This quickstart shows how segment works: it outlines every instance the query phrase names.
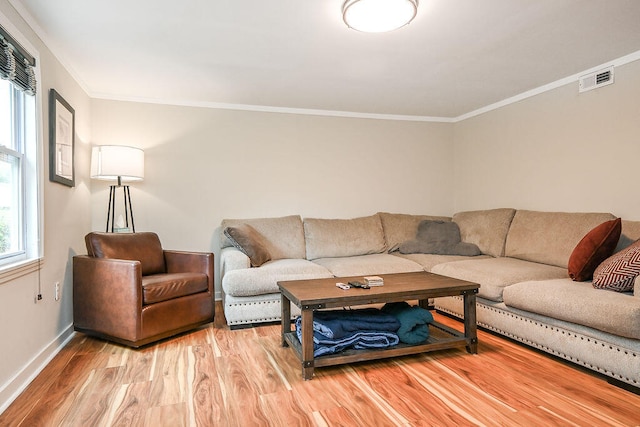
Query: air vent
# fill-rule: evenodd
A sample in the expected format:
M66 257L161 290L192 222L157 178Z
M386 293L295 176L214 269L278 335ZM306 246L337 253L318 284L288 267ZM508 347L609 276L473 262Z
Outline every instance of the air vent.
M614 67L612 66L605 69L579 77L579 92L584 92L614 83Z

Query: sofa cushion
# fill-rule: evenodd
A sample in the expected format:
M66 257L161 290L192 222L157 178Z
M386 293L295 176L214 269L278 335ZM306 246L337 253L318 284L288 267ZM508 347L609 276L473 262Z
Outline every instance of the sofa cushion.
M327 219L305 218L304 223L304 230L307 259L312 260L319 258L334 257L344 257L380 253L385 252L386 246L381 221L378 215L349 219Z
M576 281L592 280L594 271L598 265L612 254L619 240L621 231L621 218L604 222L587 233L574 249L568 261L568 270L570 278Z
M231 226L227 227L223 230L224 234L235 247L249 257L252 267L258 267L272 259L267 247L267 243L264 237L251 226L247 224L241 224L235 227Z
M305 246L303 226L301 217L297 215L283 217L271 218L239 219L224 219L221 224L221 231L230 226L237 226L241 224L249 224L266 239L266 248L273 260L290 258L305 259ZM221 248L230 247L232 244L225 235L221 232Z
M513 219L506 241L505 256L567 268L570 255L580 240L592 229L603 222L615 219L614 215L607 213L579 213L545 212L518 210Z
M567 270L563 268L511 258L470 259L442 264L434 266L431 272L481 284L477 296L498 302L502 301L504 288L515 283L530 280L541 280L567 277Z
M630 246L608 258L597 267L594 273L593 288L606 289L621 292L632 291L634 286L634 282L637 276L640 275L640 239Z
M409 260L398 257L388 254L373 254L360 256L333 258L325 258L315 259L313 262L323 266L337 277L358 276L399 273L424 271L421 266Z
M208 276L203 273L172 273L170 274L162 274L143 276L142 280L143 298L143 304L152 304L201 292L208 291Z
M438 216L402 214L380 212L378 214L381 221L384 233L387 250L390 253L398 250L400 244L408 240L415 238L419 223L424 220L431 220L450 221L450 217Z
M417 253L451 255L474 256L480 255L480 249L474 244L465 242L461 242L459 227L455 222L449 221L440 221L426 220L419 223L417 234L414 239L402 243L399 248L399 252L403 254Z
M505 243L511 222L514 216L515 210L508 208L501 208L499 209L462 212L456 213L453 217L453 221L459 226L462 241L477 245L483 254L487 254L496 257L504 256L505 247Z
M130 260L135 260L141 262L141 267L142 275L158 274L165 273L166 269L163 249L157 234L150 232L126 233L115 233L91 232L85 236L85 241L88 255L93 257Z
M620 239L614 253L619 251L629 246L640 238L640 221L634 221L622 220L622 229Z
M640 300L629 295L597 289L593 288L589 282L577 283L568 278L562 279L516 283L506 288L503 294L505 304L511 307L590 327L617 335L640 340Z
M481 255L472 257L455 255L422 254L408 254L394 253L393 255L407 259L420 264L425 271L431 272L434 266L449 262L473 259L483 259L492 258L488 255Z
M329 278L333 276L327 269L310 261L299 259L282 259L270 261L258 268L254 268L228 271L222 279L222 288L226 294L238 297L244 297L258 295L269 294L280 291L277 285L277 281L293 280L300 280L322 278Z

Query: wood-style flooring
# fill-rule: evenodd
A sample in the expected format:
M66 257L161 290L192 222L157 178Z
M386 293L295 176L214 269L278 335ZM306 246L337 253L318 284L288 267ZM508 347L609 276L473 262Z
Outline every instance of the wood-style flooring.
M600 377L484 331L479 331L479 354L471 355L462 350L450 350L375 362L316 369L315 377L309 381L302 380L300 364L291 349L281 347L279 325L272 325L236 330L227 327L218 304L215 323L192 332L139 350L134 350L77 334L0 417L0 426L338 426L629 426L640 425L640 396L609 384ZM460 328L460 322L437 315L439 321Z

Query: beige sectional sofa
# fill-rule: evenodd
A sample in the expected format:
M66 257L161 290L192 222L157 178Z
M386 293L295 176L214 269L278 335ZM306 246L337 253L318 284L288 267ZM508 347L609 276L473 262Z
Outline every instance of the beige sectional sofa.
M425 271L480 283L477 304L478 325L634 386L640 387L640 279L636 281L635 292L622 293L594 288L590 282L574 282L569 277L567 267L572 252L580 240L593 228L616 217L607 213L565 213L504 209L455 213L451 218L431 216L384 213L353 219L323 219L294 217L223 220L221 230L247 223L261 235L271 260L258 267L252 267L249 258L222 235L221 270L224 309L227 322L231 327L279 320L281 309L277 281L420 271ZM477 245L482 254L472 257L415 253L403 255L397 251L402 243L415 238L418 225L424 219L453 221L459 226L462 241ZM640 238L640 222L622 221L622 234L616 252ZM436 309L454 316L463 317L462 298L449 297L435 300Z

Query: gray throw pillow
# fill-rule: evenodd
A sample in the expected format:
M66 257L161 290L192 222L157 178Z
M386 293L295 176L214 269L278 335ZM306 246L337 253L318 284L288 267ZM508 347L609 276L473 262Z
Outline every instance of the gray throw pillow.
M272 259L267 247L267 245L264 237L254 228L247 224L241 224L235 227L226 227L223 232L224 234L235 247L250 258L251 267L258 267Z
M404 254L419 253L431 254L473 256L482 254L477 246L471 243L461 242L460 230L458 226L455 222L447 221L424 220L419 223L416 239L407 241L403 243L399 246L399 251Z

